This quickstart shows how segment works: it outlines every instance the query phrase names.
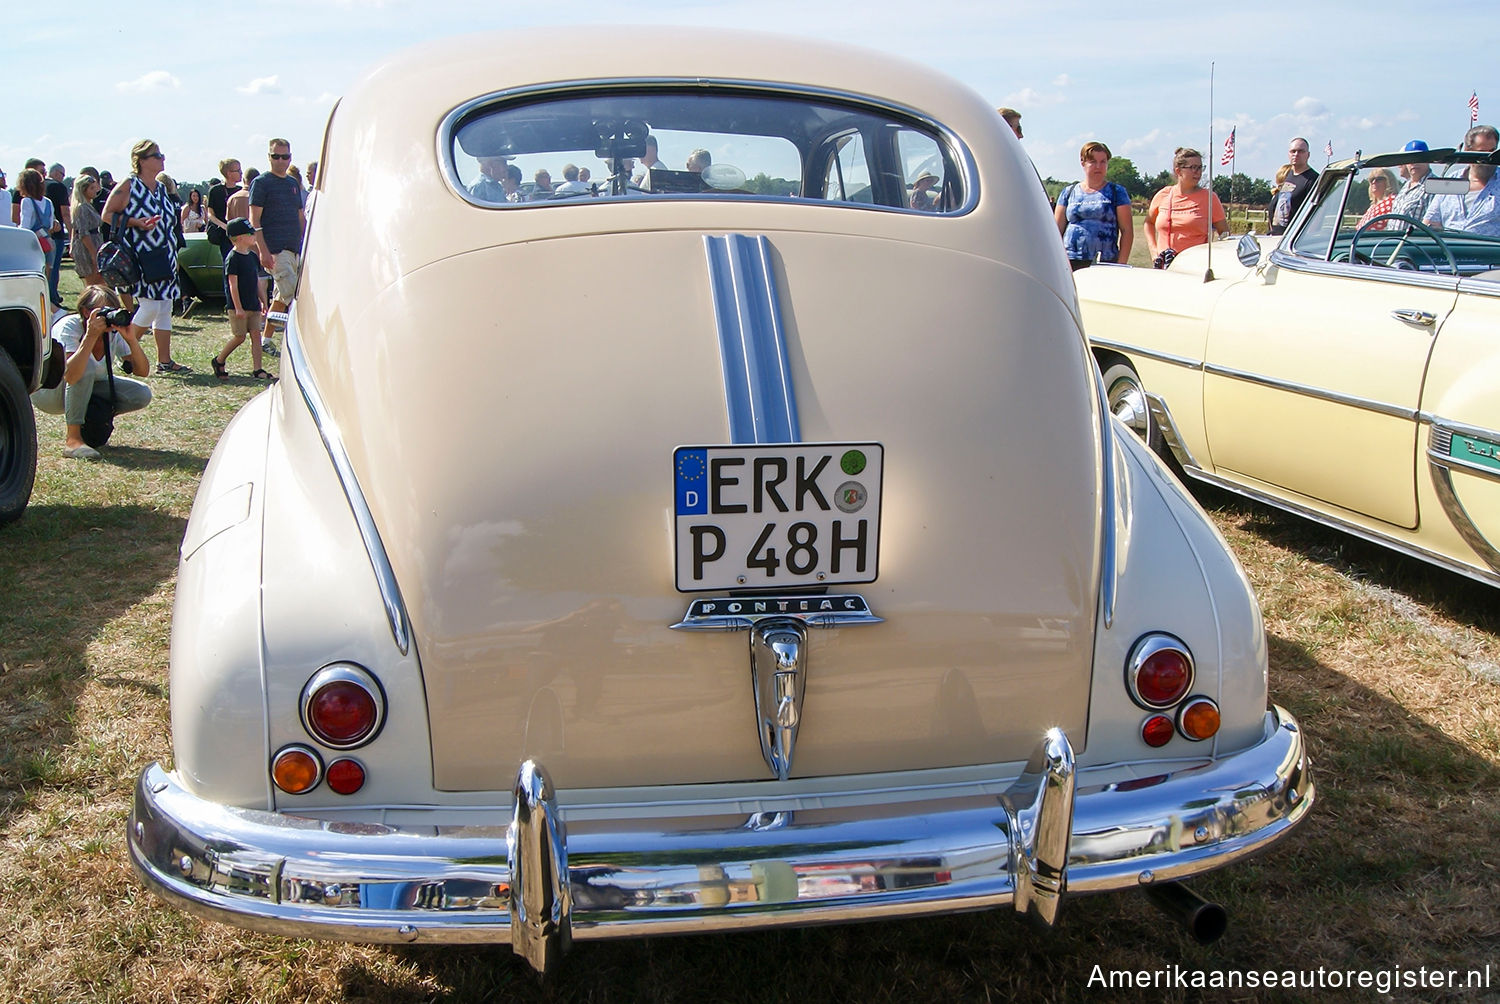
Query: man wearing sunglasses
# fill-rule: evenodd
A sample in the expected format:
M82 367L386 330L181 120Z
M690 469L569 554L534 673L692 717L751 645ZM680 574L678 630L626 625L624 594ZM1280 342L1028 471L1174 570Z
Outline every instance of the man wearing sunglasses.
M250 221L255 230L262 265L271 275L275 284L270 310L284 312L296 293L305 223L304 195L300 181L288 174L291 163L290 143L285 139L273 138L268 145L270 171L257 177L250 187Z

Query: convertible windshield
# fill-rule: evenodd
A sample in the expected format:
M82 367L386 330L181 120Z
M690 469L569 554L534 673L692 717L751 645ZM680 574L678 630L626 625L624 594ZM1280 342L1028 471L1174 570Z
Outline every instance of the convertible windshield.
M692 198L809 199L907 212L954 213L964 209L970 193L950 141L933 126L881 108L783 93L733 91L709 92L698 88L584 93L490 105L460 117L451 133L453 181L478 205L504 208L646 198Z
M1298 255L1337 262L1497 281L1500 277L1500 179L1496 175L1495 156L1482 151L1465 155L1446 149L1430 163L1411 162L1410 158L1378 157L1340 173L1324 190L1293 241L1292 248Z

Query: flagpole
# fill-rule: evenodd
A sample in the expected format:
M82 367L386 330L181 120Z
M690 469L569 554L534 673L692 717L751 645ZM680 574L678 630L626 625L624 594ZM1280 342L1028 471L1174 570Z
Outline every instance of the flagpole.
M1209 180L1208 193L1209 197L1208 214L1208 242L1207 259L1204 282L1211 282L1214 277L1211 264L1213 243L1215 235L1212 216L1212 207L1215 196L1213 191L1214 139L1214 80L1215 62L1211 61L1210 68L1210 129L1208 147L1209 156L1205 158L1209 169Z

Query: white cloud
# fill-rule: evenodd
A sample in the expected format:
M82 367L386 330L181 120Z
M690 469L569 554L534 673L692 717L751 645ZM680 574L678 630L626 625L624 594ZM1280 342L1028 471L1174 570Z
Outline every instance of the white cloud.
M237 92L248 95L271 94L279 94L282 90L278 83L279 75L270 76L253 79L247 84L235 88Z
M114 89L123 93L142 94L159 92L178 89L181 85L180 80L165 70L156 70L147 72L134 80L117 82Z
M1300 117L1308 119L1314 119L1326 117L1329 113L1327 106L1319 99L1305 96L1297 100L1293 106L1293 111Z
M1119 155L1124 156L1130 155L1141 151L1154 150L1161 139L1161 129L1153 129L1143 136L1128 139L1119 145Z
M1068 86L1070 82L1069 74L1064 73L1058 75L1052 82L1052 86L1059 88Z
M1005 96L999 104L1016 108L1022 111L1064 103L1067 99L1061 94L1041 92L1027 86L1020 91Z

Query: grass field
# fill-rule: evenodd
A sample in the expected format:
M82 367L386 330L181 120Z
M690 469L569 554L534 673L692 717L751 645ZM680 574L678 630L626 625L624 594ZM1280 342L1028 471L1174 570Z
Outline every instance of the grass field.
M744 935L578 945L561 973L544 986L506 948L451 950L344 946L255 935L181 915L145 890L128 865L123 833L134 779L145 762L171 759L165 672L177 552L198 478L225 422L261 388L242 375L221 386L209 372L209 359L228 332L223 313L201 310L179 325L173 353L197 372L150 379L157 398L147 412L122 417L103 463L64 460L59 418L39 415L42 455L35 497L25 519L0 531L0 884L0 1001L573 1001L1304 1000L1331 996L1324 990L1110 990L1089 986L1095 970L1358 970L1491 968L1489 990L1398 990L1401 1000L1500 999L1500 593L1222 493L1197 492L1257 585L1269 633L1271 696L1300 718L1312 747L1320 800L1304 826L1270 854L1200 881L1195 887L1230 910L1230 932L1213 947L1197 947L1135 893L1067 901L1057 930L1038 933L1008 913ZM241 375L250 367L243 347L231 365Z

